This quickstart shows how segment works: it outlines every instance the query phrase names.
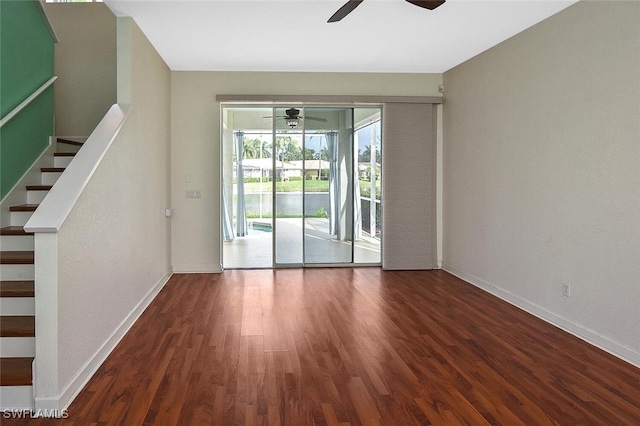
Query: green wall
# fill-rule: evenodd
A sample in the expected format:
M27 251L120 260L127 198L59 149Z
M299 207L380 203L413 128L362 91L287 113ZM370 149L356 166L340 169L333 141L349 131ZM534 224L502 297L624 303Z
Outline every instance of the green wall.
M12 1L0 0L0 113L3 117L43 84L53 76L55 42L37 0L16 0ZM0 199L4 198L20 178L47 147L49 142L49 137L53 135L53 91L50 87L27 108L22 111L0 129Z

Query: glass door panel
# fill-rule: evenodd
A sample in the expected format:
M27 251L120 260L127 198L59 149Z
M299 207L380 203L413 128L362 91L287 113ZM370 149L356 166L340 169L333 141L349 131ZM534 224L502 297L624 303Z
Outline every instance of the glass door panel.
M353 143L352 108L305 108L305 157L304 208L305 214L304 231L305 265L352 263L353 259L353 163Z
M359 108L354 110L354 114L357 125L354 133L357 156L357 177L354 181L356 186L354 204L356 211L356 220L360 225L356 235L354 253L354 263L361 264L371 263L375 264L381 262L381 231L382 205L381 201L382 177L381 173L382 167L381 142L381 116L379 108Z
M273 266L272 231L272 192L273 162L271 156L273 134L271 120L272 108L246 108L239 107L223 109L222 160L222 200L223 268L269 268Z
M254 268L291 267L347 264L379 264L381 260L381 149L380 108L310 107L275 107L236 106L223 108L222 160L223 166L222 210L223 222L223 267L228 268Z
M273 149L274 167L275 173L274 180L275 232L274 236L275 258L275 266L299 266L303 264L303 243L302 220L303 215L302 178L303 126L298 109L288 108L275 108L274 133L275 143Z

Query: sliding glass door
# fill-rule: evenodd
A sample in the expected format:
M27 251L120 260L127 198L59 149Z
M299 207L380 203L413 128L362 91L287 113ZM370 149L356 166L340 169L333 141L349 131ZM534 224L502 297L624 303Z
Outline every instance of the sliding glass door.
M355 172L353 134L353 108L308 108L304 110L308 117L305 124L304 199L304 262L308 265L328 264L332 265L353 263L354 221L354 184ZM326 122L316 120L325 118Z
M380 161L380 108L318 107L286 107L273 108L223 107L223 193L231 193L232 197L222 197L224 225L223 264L224 268L250 268L366 264L380 264Z
M274 145L274 156L279 165L276 178L274 182L274 212L275 222L274 245L274 266L301 266L303 262L303 230L302 226L303 206L303 188L302 169L304 126L301 118L301 110L296 108L274 108L273 123L275 144Z

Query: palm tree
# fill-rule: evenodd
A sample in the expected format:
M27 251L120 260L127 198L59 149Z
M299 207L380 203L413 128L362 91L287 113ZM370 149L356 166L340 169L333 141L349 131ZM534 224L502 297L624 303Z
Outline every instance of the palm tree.
M282 161L289 161L302 160L302 148L298 145L298 141L294 140L289 136L285 136L277 138L277 150L279 154L279 159Z
M325 146L321 148L320 156L320 160L323 160L328 161L329 159L328 147Z
M304 157L305 160L312 160L317 159L317 154L315 150L309 148L305 148Z
M364 150L364 151L359 150L359 162L370 162L371 160L371 154L372 150L370 145L367 145ZM379 163L381 162L381 153L379 149L376 149L376 162Z
M260 157L260 153L261 141L258 139L251 139L245 138L243 142L244 143L243 156L246 159L254 159Z

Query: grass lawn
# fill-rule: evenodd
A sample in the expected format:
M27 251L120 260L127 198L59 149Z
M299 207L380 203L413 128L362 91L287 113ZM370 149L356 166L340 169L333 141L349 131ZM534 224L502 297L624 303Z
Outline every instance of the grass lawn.
M305 183L305 192L329 192L329 180L307 180ZM287 181L281 182L279 180L276 184L276 192L302 192L302 181ZM261 186L260 182L245 182L244 185L245 193L256 192L260 192ZM364 196L369 196L369 188L370 182L361 180L360 182L361 194ZM270 182L262 182L262 192L270 192L272 183ZM376 190L378 200L380 197L380 181L378 181Z
M279 180L276 184L276 191L281 192L302 192L302 181L287 181L281 182ZM329 192L329 181L312 181L310 180L305 182L305 190L308 192ZM244 184L245 192L260 192L260 182L250 182ZM262 182L262 192L270 192L271 188L272 182Z

